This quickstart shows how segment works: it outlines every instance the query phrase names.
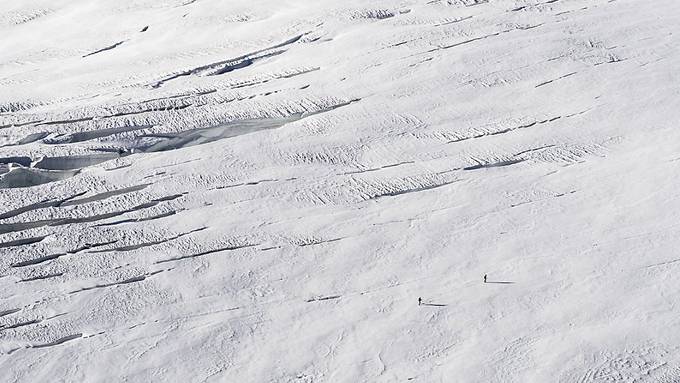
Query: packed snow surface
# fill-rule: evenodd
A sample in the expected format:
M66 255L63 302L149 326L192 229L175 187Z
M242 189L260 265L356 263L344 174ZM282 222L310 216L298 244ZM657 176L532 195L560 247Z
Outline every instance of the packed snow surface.
M680 378L680 0L119 0L0 0L0 382L445 382L672 383Z

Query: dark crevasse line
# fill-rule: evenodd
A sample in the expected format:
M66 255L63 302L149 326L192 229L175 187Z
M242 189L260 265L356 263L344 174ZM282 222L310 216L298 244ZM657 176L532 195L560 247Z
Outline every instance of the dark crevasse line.
M308 303L321 301L334 300L340 299L342 297L339 295L331 295L333 296L328 296L313 298L311 298L305 301Z
M235 70L242 69L252 65L256 62L264 59L277 56L286 52L282 50L270 53L247 58L243 60L232 63L225 64L222 68L210 73L211 76L222 75L231 72Z
M14 263L9 266L16 268L30 266L35 265L56 259L63 256L67 255L67 253L55 253L57 254L52 254L37 258L19 262Z
M100 247L116 243L119 240L113 240L109 241L103 242L93 244L87 243L79 247L72 250L67 251L67 254L74 254L87 250L94 248Z
M238 63L251 59L255 56L257 56L268 51L278 49L294 43L300 40L305 34L300 34L281 43L237 57L209 64L197 67L187 70L165 77L150 86L157 89L165 83L176 79L182 77L193 75L211 69L215 70L214 74L230 66L236 65Z
M42 344L32 345L27 348L43 348L55 346L60 345L73 340L77 339L82 338L83 334L79 333L80 334L75 334L66 336L58 339L52 342L50 342Z
M499 162L479 164L467 167L465 167L462 169L468 171L475 170L491 168L502 167L508 166L520 163L525 161L525 159L512 159L514 160L497 161Z
M47 226L59 226L74 223L85 223L110 218L124 214L129 211L117 211L114 212L79 218L61 218L32 221L4 224L0 224L0 234L22 231Z
M103 284L99 284L89 287L83 288L69 292L69 294L74 294L78 293L97 289L106 288L124 285L131 284L144 281L148 278L152 276L161 273L167 270L161 270L153 272L125 279L121 281Z
M286 75L277 75L267 79L257 80L246 80L240 83L235 84L231 86L231 89L239 89L264 84L274 80L287 79L303 75L317 71L321 70L320 66L305 70L299 72ZM306 86L299 89L304 89L310 85L306 85Z
M451 44L431 49L425 53L430 53L435 52L441 50L445 50L449 49L474 42L483 40L489 38L499 36L499 35L513 31L515 29L508 29L486 35L481 36L472 38L466 40Z
M15 127L20 127L34 124L38 124L44 121L45 120L33 120L31 121L18 123L14 123L10 124L0 125L0 129L3 129Z
M415 164L415 162L413 161L405 161L403 162L381 166L379 167L359 170L342 173L339 175L346 175L359 174L378 171L391 168L409 164Z
M34 237L21 239L5 242L0 243L0 248L4 248L15 247L21 246L28 245L40 242L46 238L46 236L37 236L39 237Z
M185 2L176 6L177 7L182 7L190 5L195 3L196 2L198 1L196 0L189 0Z
M167 96L148 99L132 104L121 104L124 105L138 105L145 104L158 101L166 101L192 97L203 96L209 94L215 93L219 90L215 89L209 89L207 90L203 90L195 92L184 93Z
M36 126L55 125L69 123L74 123L90 121L94 119L94 117L81 117L81 118L65 120L44 121L42 122L37 123Z
M337 242L346 239L345 237L341 237L341 238L330 239L326 240L318 240L300 244L297 246L302 247L315 246L323 244Z
M503 34L512 32L518 30L526 30L536 28L541 26L544 24L536 24L538 25L522 26L503 30L493 33L486 35L476 37L466 40L435 48L429 50L424 53L430 53L435 52L441 50L445 50L471 43L502 35Z
M526 154L542 150L555 147L557 146L553 144L549 144L551 145L547 145L534 148L527 149L519 152L514 155L516 157Z
M56 144L77 143L91 140L106 137L113 135L141 130L152 128L154 125L130 125L132 126L127 126L103 129L66 134L43 140L44 143L49 144ZM65 122L59 121L55 122L51 122L48 124L60 124ZM93 119L92 117L87 119Z
M214 72L212 75L220 75L231 72L235 70L241 69L245 68L254 64L256 60L251 58L249 58L242 60L242 61L231 64L227 64L222 68Z
M110 172L108 171L113 171L125 168L131 167L132 165L132 163L128 163L116 167L110 168L105 169L105 171Z
M120 112L109 114L83 117L74 119L67 119L47 121L40 121L35 126L68 124L98 120L103 120L112 118L128 116L154 112L172 111L183 110L194 105L190 103L186 103L181 105L176 105L164 107L157 107L125 112ZM143 101L136 104L137 106L143 103L147 103L152 101L176 99L183 97L187 97L198 96L215 92L216 90L187 95L170 96L165 98L160 98L152 100ZM112 128L97 130L102 131L113 129L123 129L127 127L120 127L116 128Z
M394 197L412 193L416 193L435 189L453 184L458 181L452 181L443 183L415 188L394 191L381 194L372 197L369 199L373 200L386 197Z
M134 223L145 222L153 220L165 218L177 214L177 211L173 210L168 212L148 217L139 218L135 219L125 219L112 222L95 225L97 227L113 226L123 224L130 223Z
M257 244L247 244L249 245L244 245L230 246L202 252L194 254L183 256L162 260L155 262L156 264L160 264L164 263L177 261L187 259L200 257L221 252L227 251L231 251L258 246Z
M15 232L46 226L60 226L69 224L84 223L88 223L115 217L128 213L152 207L158 205L159 203L177 199L183 196L185 194L177 194L169 196L162 197L133 207L129 209L96 215L77 218L60 218L43 220L12 223L4 224L0 224L0 234Z
M90 244L86 244L78 248L62 253L51 254L37 258L16 262L10 265L11 267L15 268L31 266L37 265L46 262L57 259L64 256L71 254L75 254L79 252L87 250L98 247L109 245L117 242L117 240L113 240L100 243Z
M130 284L146 280L147 275L140 275L142 276L137 276L126 279L119 282L116 282L104 284L98 284L94 286L84 288L70 292L70 294L98 289L112 287L114 286Z
M194 233L202 231L207 229L207 227L202 227L188 232L179 234L168 238L164 238L159 240L146 242L132 245L118 247L93 251L90 253L102 253L115 251L118 252L127 252L153 246L175 240Z
M61 206L65 207L70 206L80 205L92 202L95 202L107 199L116 196L130 193L142 190L152 184L147 183L145 184L136 185L129 187L123 188L105 192L99 193L92 196L79 199L72 199L63 203Z
M124 40L119 42L118 42L111 45L82 56L84 58L103 52L114 49L119 46L123 44L126 41Z
M209 189L210 190L220 190L234 188L244 186L253 186L258 185L262 183L276 182L280 180L276 179L266 179L264 180L254 181L238 183L238 184L225 185L221 186L217 186L213 188Z
M18 283L35 281L49 279L59 277L64 275L63 271L58 273L55 273L31 277L19 280Z
M0 317L3 317L21 311L21 309L10 309L8 310L0 311Z
M525 124L504 129L492 132L486 132L466 137L455 139L447 142L447 144L452 144L474 139L499 135L512 132L518 130L530 128L535 126L553 122L564 117L562 116L557 116L542 120L536 120L530 123Z
M572 72L567 74L556 78L551 80L546 81L536 85L535 88L538 88L552 83L559 80L572 76L578 73L579 72Z
M149 135L148 137L160 138L164 140L145 147L135 148L143 152L160 152L179 149L192 146L204 144L220 140L248 134L260 131L279 128L287 124L309 117L329 112L352 104L362 99L353 99L323 109L315 112L305 112L292 114L286 117L269 119L253 119L233 121L206 128L201 128L189 130L174 134L154 135Z
M40 319L33 319L35 320L31 320L24 322L19 322L12 325L2 326L0 326L0 332L7 330L14 329L30 325L36 324L42 322L42 320Z

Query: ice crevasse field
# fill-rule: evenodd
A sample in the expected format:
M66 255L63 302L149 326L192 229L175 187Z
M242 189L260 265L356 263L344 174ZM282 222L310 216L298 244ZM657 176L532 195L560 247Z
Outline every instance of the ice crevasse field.
M0 382L421 382L676 383L680 377L680 0L116 0L0 0Z

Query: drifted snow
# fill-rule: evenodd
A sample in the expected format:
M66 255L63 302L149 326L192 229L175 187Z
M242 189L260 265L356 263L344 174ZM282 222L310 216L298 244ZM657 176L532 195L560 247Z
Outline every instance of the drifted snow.
M440 0L320 1L118 0L27 0L2 3L0 12L0 381L355 382L680 382L680 277L680 180L680 76L680 2L673 0Z

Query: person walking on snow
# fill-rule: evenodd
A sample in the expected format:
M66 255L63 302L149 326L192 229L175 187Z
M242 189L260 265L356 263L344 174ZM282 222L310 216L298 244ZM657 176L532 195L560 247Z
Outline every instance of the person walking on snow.
M422 304L422 299L420 296L418 299L418 306L421 306Z
M485 283L487 283L487 274L484 274L483 281Z

